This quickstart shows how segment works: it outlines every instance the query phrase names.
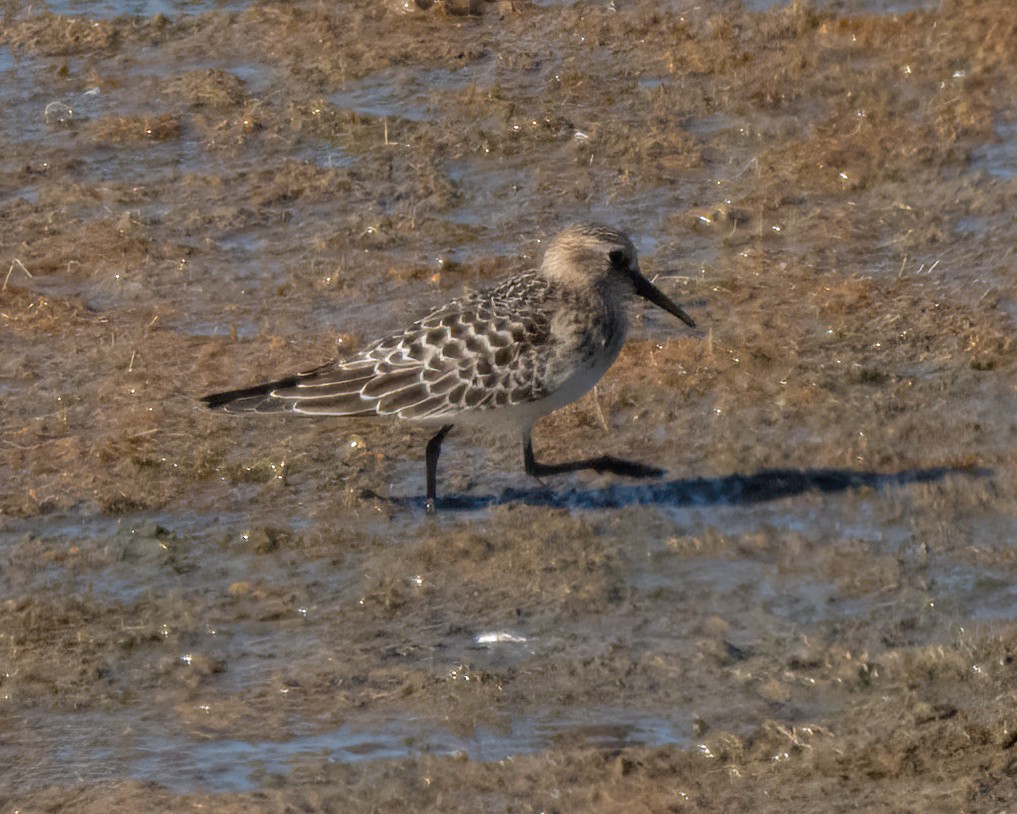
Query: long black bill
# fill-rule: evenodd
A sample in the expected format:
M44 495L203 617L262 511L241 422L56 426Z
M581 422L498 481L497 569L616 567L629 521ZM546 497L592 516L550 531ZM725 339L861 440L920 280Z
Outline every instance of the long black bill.
M647 279L636 271L632 276L636 293L680 319L690 327L695 327L695 322L685 311L670 299Z

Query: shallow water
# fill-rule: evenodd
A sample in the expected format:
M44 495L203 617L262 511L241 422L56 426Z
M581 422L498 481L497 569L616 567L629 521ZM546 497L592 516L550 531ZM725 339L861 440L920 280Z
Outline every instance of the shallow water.
M250 6L249 0L59 0L44 0L38 7L64 16L80 16L92 19L110 19L122 16L131 16L149 18L160 14L170 18L185 14L198 15L211 11L238 11Z
M83 0L11 8L0 31L0 246L3 416L0 420L0 807L212 807L241 810L300 794L323 810L488 810L565 799L571 810L613 811L607 799L633 799L655 811L682 799L725 809L770 810L824 788L878 809L908 799L977 810L1005 800L1017 611L1015 346L1013 57L1004 2L514 4L410 6ZM667 476L641 483L589 472L537 482L522 477L519 442L454 432L442 449L440 516L422 512L423 431L366 423L231 419L201 411L198 396L319 364L419 315L423 308L537 263L549 236L574 218L615 222L632 232L645 271L697 318L694 333L647 306L633 307L633 338L596 392L537 426L537 456L554 461L606 452L664 466ZM880 777L878 791L847 779Z
M83 783L129 777L153 781L179 794L197 791L232 792L253 791L275 776L323 763L395 760L422 753L467 757L477 761L492 762L545 749L563 739L583 748L619 748L635 744L651 746L692 744L688 732L654 714L641 715L625 710L599 709L585 711L578 721L570 721L567 709L543 719L514 719L508 728L476 727L469 736L456 736L427 719L373 720L372 716L334 730L279 740L251 741L194 738L188 732L175 737L172 721L133 719L128 727L111 729L110 717L78 712L10 722L40 733L5 755L19 766L18 751L29 748L46 756L21 776L10 777L21 788L42 788L74 778Z

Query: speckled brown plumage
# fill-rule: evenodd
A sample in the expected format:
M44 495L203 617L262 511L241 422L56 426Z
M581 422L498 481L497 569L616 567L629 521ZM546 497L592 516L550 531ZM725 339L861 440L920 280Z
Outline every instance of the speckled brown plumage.
M230 412L292 412L309 415L390 416L443 427L428 448L428 497L433 504L433 478L440 442L453 424L507 423L523 431L528 473L538 471L529 442L531 426L538 418L578 398L595 384L618 355L628 330L624 302L633 294L641 295L692 325L688 316L640 274L634 246L622 232L595 224L571 225L551 241L540 270L523 273L485 291L465 295L426 315L401 332L374 342L358 354L297 375L253 387L205 396L207 405Z

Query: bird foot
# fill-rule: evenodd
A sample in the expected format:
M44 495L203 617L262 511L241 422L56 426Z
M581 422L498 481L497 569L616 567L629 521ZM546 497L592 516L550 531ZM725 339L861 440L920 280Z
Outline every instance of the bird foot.
M667 474L667 470L637 462L620 459L609 456L604 456L591 462L591 467L598 473L606 472L626 477L639 478L645 478L662 477Z
M661 477L667 474L666 470L640 463L617 458L605 455L595 458L571 462L555 464L544 464L531 461L526 472L539 480L542 476L566 473L584 470L592 470L600 474L608 473L626 477L639 478Z

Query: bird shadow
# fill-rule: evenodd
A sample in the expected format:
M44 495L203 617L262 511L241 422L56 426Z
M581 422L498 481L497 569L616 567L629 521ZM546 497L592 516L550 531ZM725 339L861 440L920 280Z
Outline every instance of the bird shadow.
M643 505L681 507L755 504L810 493L836 493L863 488L881 490L892 487L937 482L954 473L983 478L991 475L991 469L972 467L939 466L924 468L909 468L894 472L861 471L831 468L803 469L768 469L752 474L735 474L712 478L683 478L654 483L618 484L595 488L576 486L561 491L542 486L521 489L510 488L497 495L451 495L437 499L436 509L440 512L477 510L505 504L523 504L542 507L604 509ZM386 498L389 503L411 506L423 502L418 498Z

